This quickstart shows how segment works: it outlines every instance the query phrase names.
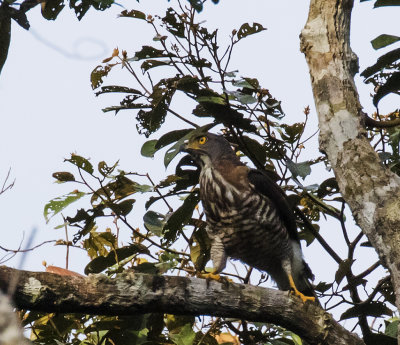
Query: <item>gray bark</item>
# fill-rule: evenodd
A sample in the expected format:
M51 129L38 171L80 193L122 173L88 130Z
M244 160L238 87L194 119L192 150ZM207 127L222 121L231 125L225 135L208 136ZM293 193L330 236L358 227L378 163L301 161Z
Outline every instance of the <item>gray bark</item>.
M357 58L350 48L350 23L353 0L311 0L309 16L301 36L301 48L306 57L309 67L315 102L319 120L320 134L320 148L327 154L336 177L341 193L351 209L356 221L377 251L382 262L390 271L398 308L400 303L400 178L382 165L381 161L366 137L366 131L363 125L362 111L353 77L357 70Z
M128 273L118 275L113 279L103 275L91 275L85 278L41 272L20 271L2 266L0 270L0 289L5 291L15 275L19 275L15 291L14 299L17 307L25 309L47 312L80 313L103 315L123 315L154 312L193 315L209 315L272 323L282 326L293 331L305 339L309 344L358 345L365 344L359 338L342 327L327 313L319 307L310 303L304 304L296 297L289 296L287 292L246 285L231 283L208 282L203 279Z

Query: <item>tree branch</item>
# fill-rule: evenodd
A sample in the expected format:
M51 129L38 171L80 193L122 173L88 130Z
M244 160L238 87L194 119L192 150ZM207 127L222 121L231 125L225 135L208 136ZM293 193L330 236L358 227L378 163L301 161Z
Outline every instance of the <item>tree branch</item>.
M287 292L233 283L221 283L194 278L137 274L131 272L117 275L115 279L102 275L91 275L86 278L71 276L63 276L51 273L22 271L2 266L0 270L0 289L7 291L9 283L17 273L19 280L14 295L15 305L20 308L45 312L79 313L103 315L123 315L156 312L175 314L200 315L209 315L272 323L288 328L302 337L310 344L360 345L364 343L355 335L346 330L327 313L319 307L309 303L305 305L295 297L289 296Z

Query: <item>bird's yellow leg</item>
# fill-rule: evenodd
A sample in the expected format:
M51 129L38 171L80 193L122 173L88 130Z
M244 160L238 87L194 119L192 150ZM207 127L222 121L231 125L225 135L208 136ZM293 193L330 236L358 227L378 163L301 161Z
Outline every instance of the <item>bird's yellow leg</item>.
M295 285L294 281L291 274L288 275L290 285L293 291L293 294L299 297L303 302L304 303L309 300L310 301L315 302L315 297L311 296L306 296L299 291L298 290Z
M213 272L203 273L197 273L197 277L205 279L209 281L211 280L220 281L221 281L221 277L214 268L212 271Z

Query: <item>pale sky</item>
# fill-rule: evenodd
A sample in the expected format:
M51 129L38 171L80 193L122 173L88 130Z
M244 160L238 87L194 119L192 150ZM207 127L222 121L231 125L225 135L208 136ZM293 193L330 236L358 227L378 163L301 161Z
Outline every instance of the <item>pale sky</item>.
M0 178L1 184L11 166L11 178L16 180L14 188L0 197L0 228L3 235L1 245L10 248L18 247L25 232L25 243L33 227L38 228L34 244L50 239L64 238L64 230L53 230L55 226L63 222L59 216L46 225L43 215L44 205L51 199L76 189L70 184L55 184L51 173L58 171L71 171L72 166L62 161L72 152L90 158L94 165L103 160L111 164L120 159L120 168L128 171L149 172L155 181L164 177L163 153L157 154L154 159L140 157L140 147L146 139L136 133L135 111L122 111L116 116L112 113L103 114L100 108L118 104L121 96L94 96L89 79L91 71L105 58L111 55L113 48L126 49L130 56L144 45L149 45L154 35L144 21L116 17L123 8L115 6L104 12L91 10L79 23L71 10L65 8L54 23L43 19L38 6L27 14L33 30L27 32L13 22L11 46L6 64L0 77L0 118L1 124L0 147ZM307 66L304 57L299 50L299 34L306 21L308 10L307 1L274 0L221 0L219 5L207 4L200 17L212 28L218 27L222 45L227 44L229 32L247 22L259 22L269 30L240 41L231 63L231 70L238 69L241 76L257 77L263 86L279 99L287 116L285 121L292 123L303 120L302 111L305 106L310 105L312 122L308 129L310 134L316 130L317 122ZM361 70L373 63L383 51L374 52L369 42L381 33L396 34L398 16L392 8L372 10L373 1L361 4L356 1L352 25L352 48L359 57ZM42 259L49 264L65 267L65 248L46 245L29 254L22 268L32 270L43 270ZM326 268L333 262L316 243L303 250L318 280L331 280L333 272ZM149 14L163 14L166 7L174 5L174 1L158 0L124 1L119 2L128 9L137 9ZM81 273L89 260L84 251L72 250L70 257L70 268ZM356 81L363 106L369 112L374 111L369 95L372 90L357 77ZM135 87L124 70L114 73L103 85L118 84ZM139 202L130 217L135 226L142 226L143 205ZM380 105L382 112L393 110L398 102L398 96L384 98ZM337 238L337 229L329 229L329 222L322 228L328 241ZM185 124L173 117L167 120L168 128L186 128ZM316 183L325 172L321 166L306 182ZM315 138L303 160L315 156L317 142ZM183 114L192 110L184 104L175 104L174 108ZM75 214L77 207L73 205L64 212L67 217ZM18 268L19 258L6 264ZM161 134L156 133L149 139L157 139ZM365 255L370 256L372 251L365 248ZM367 268L360 263L360 268Z

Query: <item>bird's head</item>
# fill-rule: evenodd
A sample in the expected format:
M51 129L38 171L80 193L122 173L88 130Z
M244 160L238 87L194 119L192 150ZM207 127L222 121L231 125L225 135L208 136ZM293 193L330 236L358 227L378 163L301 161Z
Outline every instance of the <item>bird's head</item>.
M183 146L182 151L188 152L193 158L196 162L202 166L206 165L210 163L214 163L223 159L228 159L237 158L230 144L223 136L210 133L196 133L195 135L191 136Z

